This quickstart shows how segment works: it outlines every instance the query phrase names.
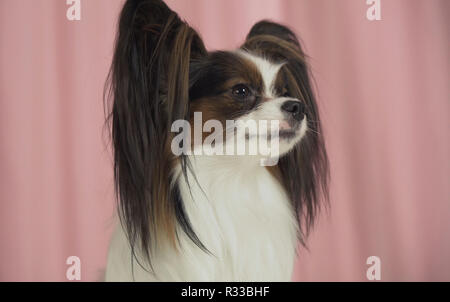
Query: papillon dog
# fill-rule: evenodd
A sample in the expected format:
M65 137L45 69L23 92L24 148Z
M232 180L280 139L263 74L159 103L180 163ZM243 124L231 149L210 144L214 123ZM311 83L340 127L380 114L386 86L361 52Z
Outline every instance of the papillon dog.
M113 60L107 83L112 146L114 155L114 175L119 222L110 244L105 281L290 281L298 248L303 245L321 205L327 200L328 162L317 105L311 83L307 58L295 34L285 26L268 21L260 21L252 27L242 46L237 50L208 52L199 34L161 0L127 0L121 12ZM266 141L277 140L279 158L270 165L263 165L260 154L246 155L179 153L173 151L173 142L177 134L173 126L176 121L183 121L194 128L199 126L197 116L201 116L200 129L213 129L207 126L208 121L216 121L221 128L216 138L228 130L227 121L277 121L277 135L266 136ZM198 147L198 139L189 140L193 133L184 135L188 140L181 143L180 147ZM244 141L251 141L253 133L246 131ZM199 139L202 146L206 138L205 132ZM222 145L227 147L231 142L227 138Z

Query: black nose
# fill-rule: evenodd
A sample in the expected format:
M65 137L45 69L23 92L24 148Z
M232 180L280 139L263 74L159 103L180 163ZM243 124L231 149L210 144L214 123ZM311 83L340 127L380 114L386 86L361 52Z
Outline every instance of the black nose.
M286 112L292 114L292 115L295 119L300 121L301 120L304 118L305 108L304 104L298 101L287 101L282 104L281 109Z

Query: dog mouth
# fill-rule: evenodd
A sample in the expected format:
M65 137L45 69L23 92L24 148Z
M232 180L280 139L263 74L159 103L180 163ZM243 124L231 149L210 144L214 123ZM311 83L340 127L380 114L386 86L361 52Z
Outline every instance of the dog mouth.
M285 139L289 140L292 139L298 135L298 131L293 129L289 129L291 130L280 130L278 136L281 139Z
M298 129L284 129L286 130L281 130L277 133L271 133L269 131L266 135L260 134L259 135L253 134L248 134L248 132L245 136L246 140L249 140L257 138L261 139L270 140L276 139L283 140L290 140L295 138L299 133Z

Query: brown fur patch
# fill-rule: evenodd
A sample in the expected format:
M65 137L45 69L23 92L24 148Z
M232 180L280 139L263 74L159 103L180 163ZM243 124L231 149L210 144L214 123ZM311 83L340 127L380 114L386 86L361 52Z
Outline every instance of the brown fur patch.
M264 86L262 77L256 65L247 59L233 53L221 52L211 55L210 63L213 70L209 74L207 70L204 74L212 78L203 80L206 82L210 81L212 82L209 95L203 96L191 100L190 113L190 119L191 129L194 129L194 112L202 112L202 129L205 122L209 120L216 120L221 123L225 136L226 128L226 120L235 120L245 114L259 102L262 98ZM232 94L232 88L239 84L245 84L252 90L253 98L248 102L242 102L236 99ZM210 133L202 133L204 140Z

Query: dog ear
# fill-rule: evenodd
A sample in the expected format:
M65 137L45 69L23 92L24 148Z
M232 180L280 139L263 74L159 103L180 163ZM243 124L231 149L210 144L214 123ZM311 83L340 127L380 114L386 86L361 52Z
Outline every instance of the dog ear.
M303 59L305 55L298 38L294 32L286 26L284 25L266 20L262 20L254 25L251 29L246 38L244 45L241 46L242 49L249 50L255 53L276 61L285 61L287 57L292 59L292 53L297 54L299 59ZM290 50L290 54L280 52L283 50Z
M328 200L328 180L329 174L328 159L323 138L321 122L314 92L311 83L311 73L307 62L307 58L301 47L299 40L292 30L283 25L267 21L261 21L254 25L247 37L242 49L276 62L284 64L280 71L283 75L286 83L292 96L302 101L306 107L306 116L308 124L308 131L300 143L290 152L279 160L278 167L281 177L281 181L286 190L297 213L300 224L300 239L303 244L306 236L314 221L323 199Z
M137 245L149 261L151 249L161 236L169 237L173 243L177 237L176 230L179 225L196 244L200 244L186 216L176 187L170 187L171 173L178 158L173 157L170 147L171 135L170 131L173 121L180 119L189 120L189 83L190 63L205 56L207 52L199 35L161 0L127 0L120 15L114 55L108 81L110 99L112 103L110 114L114 159L115 185L121 222L130 242L132 249Z
M248 34L246 40L248 40L254 37L264 35L274 36L287 42L292 43L300 47L300 44L296 35L287 27L283 25L273 22L266 20L262 20L254 25Z

